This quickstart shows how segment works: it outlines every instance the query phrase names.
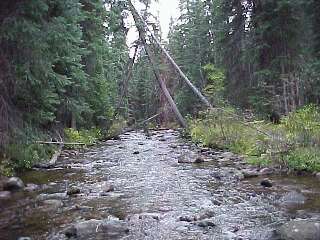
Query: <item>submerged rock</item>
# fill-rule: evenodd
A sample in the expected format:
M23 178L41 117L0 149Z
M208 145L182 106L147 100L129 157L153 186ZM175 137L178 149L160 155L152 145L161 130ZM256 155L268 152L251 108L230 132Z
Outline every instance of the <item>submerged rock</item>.
M198 156L194 162L195 163L204 163L205 161L203 157L199 156Z
M16 177L12 177L8 179L4 184L3 188L4 190L13 191L20 190L24 188L24 184L22 180L20 178Z
M320 221L310 220L295 220L287 223L280 227L276 232L277 239L286 240L319 240L320 238Z
M273 186L273 185L269 179L265 179L261 181L260 184L264 187L265 187L269 188Z
M119 220L98 220L93 219L75 224L70 227L66 228L63 232L68 238L76 238L77 240L98 239L110 239L119 238L127 234L129 230L124 222Z
M306 197L302 194L295 191L291 191L293 192L286 193L280 200L280 204L283 205L300 205L305 203L306 199Z

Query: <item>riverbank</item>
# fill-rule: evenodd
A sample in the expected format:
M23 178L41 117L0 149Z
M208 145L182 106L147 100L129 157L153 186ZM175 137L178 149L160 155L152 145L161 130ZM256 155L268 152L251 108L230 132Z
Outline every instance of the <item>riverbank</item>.
M319 123L320 119L320 112L318 107L313 105L305 107L282 118L280 124L274 124L264 121L259 121L252 119L244 119L238 116L233 109L217 110L209 112L205 112L197 119L189 120L189 128L187 132L190 136L192 140L202 146L228 150L244 157L248 163L260 166L266 166L284 169L291 171L308 172L316 174L320 171L320 127Z

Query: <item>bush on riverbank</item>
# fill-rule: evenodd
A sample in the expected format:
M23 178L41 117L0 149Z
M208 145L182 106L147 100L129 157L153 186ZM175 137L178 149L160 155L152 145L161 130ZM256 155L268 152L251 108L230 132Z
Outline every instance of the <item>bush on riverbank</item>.
M192 139L196 142L209 147L226 149L245 156L249 163L264 165L278 165L298 170L320 171L320 151L318 148L320 144L320 112L319 108L313 105L308 105L290 114L281 120L281 124L275 125L265 121L259 121L247 122L237 116L234 109L228 108L225 110L216 110L209 112L202 113L199 119L190 120L189 131Z

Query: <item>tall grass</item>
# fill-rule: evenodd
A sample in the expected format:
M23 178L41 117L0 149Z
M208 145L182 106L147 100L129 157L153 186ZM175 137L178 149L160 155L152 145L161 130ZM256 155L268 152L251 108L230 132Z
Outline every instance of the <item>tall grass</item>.
M227 149L235 153L240 154L245 156L248 162L261 165L266 165L270 164L299 170L320 171L320 152L319 148L320 142L320 109L314 105L308 105L290 114L282 119L280 125L275 125L265 121L258 121L246 122L236 117L235 110L231 108L223 110L216 110L202 113L198 119L193 120L189 120L189 132L193 141L208 147Z

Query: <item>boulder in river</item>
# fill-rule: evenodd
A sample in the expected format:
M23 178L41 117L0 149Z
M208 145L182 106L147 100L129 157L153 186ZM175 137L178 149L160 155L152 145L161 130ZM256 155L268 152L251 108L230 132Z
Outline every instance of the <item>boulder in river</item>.
M320 172L318 173L315 174L315 175L318 180L320 180Z
M293 220L281 226L276 232L277 239L286 240L319 240L320 238L320 221L312 220Z
M69 238L74 238L78 240L97 239L114 239L119 238L127 234L129 230L124 222L119 220L98 220L92 219L90 220L81 222L73 225L67 228L63 231L65 235Z
M20 178L16 177L12 177L8 179L4 184L3 189L9 191L15 191L20 190L24 188L24 184L22 180Z

